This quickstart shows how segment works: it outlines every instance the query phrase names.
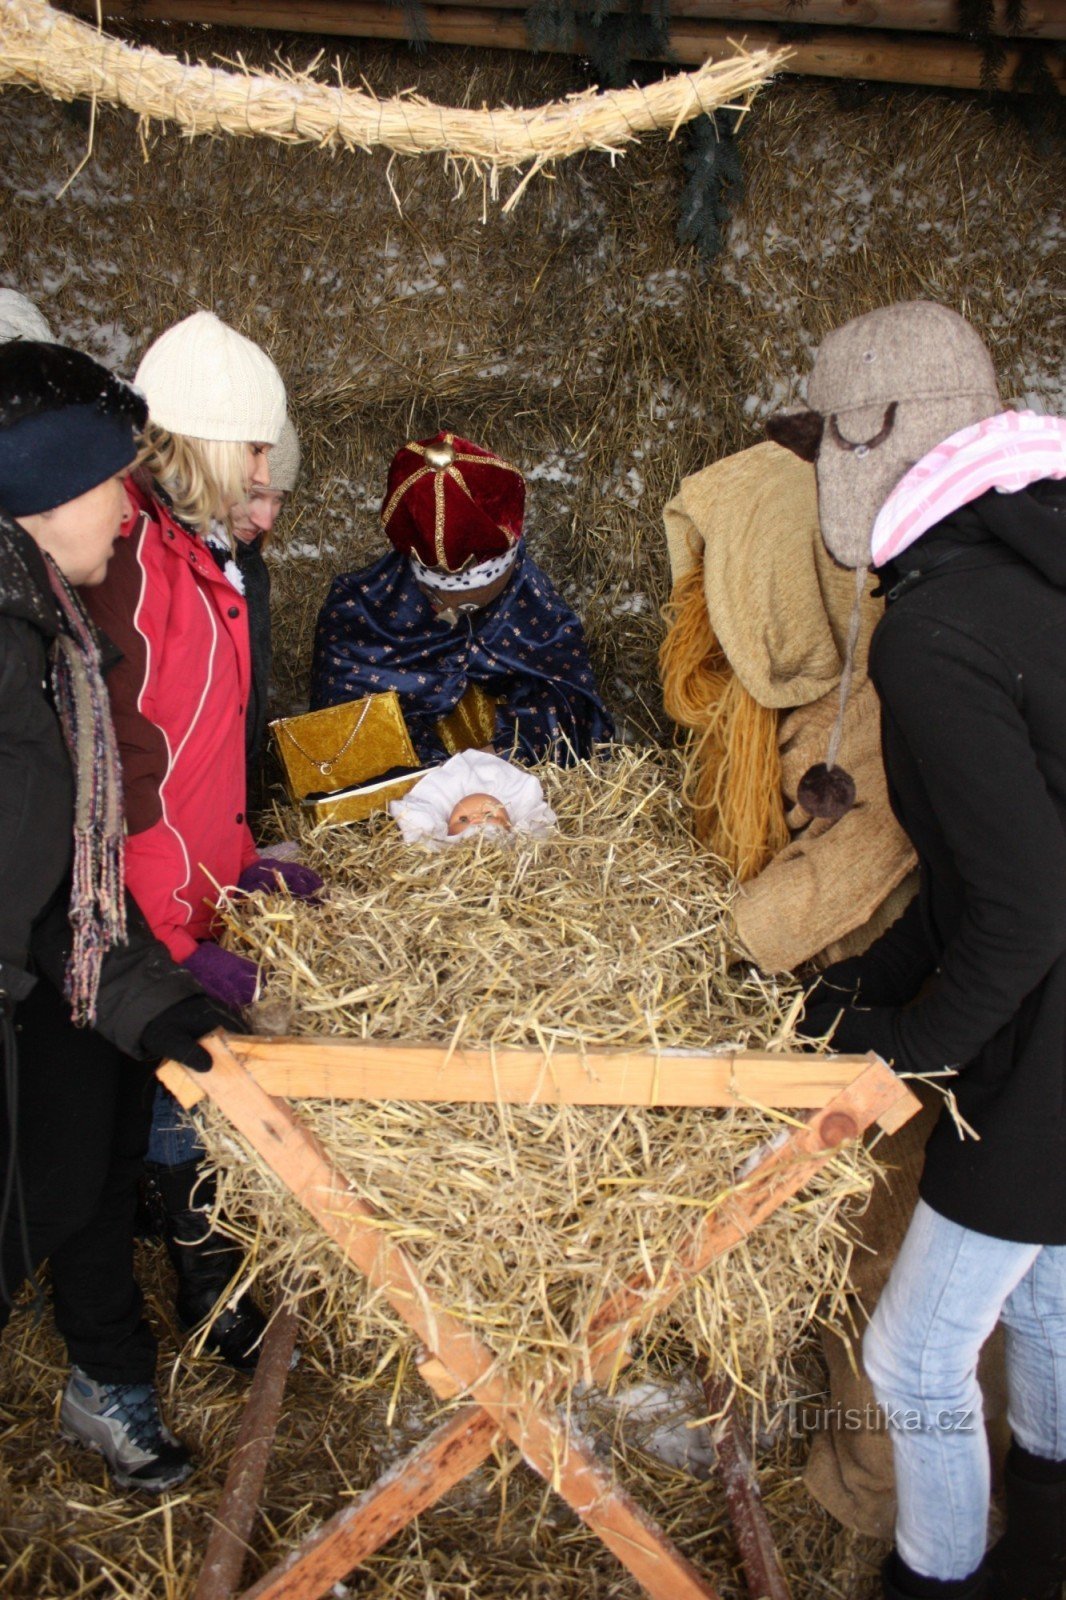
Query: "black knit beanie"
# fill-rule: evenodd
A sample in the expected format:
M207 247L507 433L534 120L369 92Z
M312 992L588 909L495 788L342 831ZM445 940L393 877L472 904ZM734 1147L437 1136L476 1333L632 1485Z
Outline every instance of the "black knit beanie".
M131 464L136 452L135 431L144 427L147 406L135 390L87 355L56 344L18 339L0 344L0 508L15 518L47 511L79 497Z

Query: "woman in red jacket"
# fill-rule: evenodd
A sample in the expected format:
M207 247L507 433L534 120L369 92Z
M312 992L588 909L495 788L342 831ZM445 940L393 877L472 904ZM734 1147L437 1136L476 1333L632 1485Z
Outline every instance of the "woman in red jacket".
M129 520L103 584L85 596L94 619L123 654L107 678L125 776L128 887L155 934L211 995L237 1008L254 999L258 971L252 961L221 948L214 938L219 890L268 888L279 877L297 894L321 885L306 868L260 859L245 817L245 721L251 684L248 620L240 575L233 558L227 518L254 485L269 485L269 453L285 422L285 390L277 369L262 350L208 312L198 312L161 335L144 356L134 380L148 401L149 413L139 465L128 482ZM239 1263L237 1251L208 1236L209 1187L199 1177L200 1146L168 1096L157 1101L148 1165L164 1207L164 1232L179 1276L178 1317L187 1328L206 1319ZM253 1367L264 1322L254 1304L246 1296L213 1319L207 1343L240 1369Z

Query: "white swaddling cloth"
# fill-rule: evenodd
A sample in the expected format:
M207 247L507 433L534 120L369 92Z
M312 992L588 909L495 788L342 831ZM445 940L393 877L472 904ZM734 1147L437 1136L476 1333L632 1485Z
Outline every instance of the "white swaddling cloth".
M389 810L408 843L424 842L434 849L453 845L479 833L487 833L501 841L520 834L536 837L547 835L556 824L556 815L546 803L540 781L531 773L492 754L471 750L462 752L426 774L403 798L390 802ZM494 824L469 827L459 833L448 833L453 811L464 798L490 796L506 808L512 832Z

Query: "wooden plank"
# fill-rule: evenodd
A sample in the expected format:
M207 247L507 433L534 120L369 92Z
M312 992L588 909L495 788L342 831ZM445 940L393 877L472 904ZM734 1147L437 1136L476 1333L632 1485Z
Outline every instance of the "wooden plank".
M777 23L791 27L869 29L916 34L931 33L957 37L958 13L956 0L806 0L798 9L792 0L672 0L670 11L672 21L714 22L736 34L746 32L750 24ZM104 16L133 14L154 20L212 21L220 26L269 28L284 31L359 36L361 19L384 20L386 8L369 0L304 0L292 6L273 0L261 5L249 0L104 0ZM989 29L1001 38L1066 38L1066 0L1027 0L1020 28L1011 30L1005 0L994 0ZM528 0L434 0L434 8L477 11L524 12ZM94 0L73 0L65 9L84 14L94 13ZM620 13L628 10L627 0L608 0L604 11Z
M854 1080L868 1063L868 1056L736 1051L720 1053L556 1050L548 1058L540 1049L449 1049L443 1046L335 1039L231 1036L228 1047L267 1093L288 1098L385 1099L421 1102L726 1107L746 1102L792 1109L816 1109ZM206 1085L195 1075L184 1074L173 1085L164 1069L163 1080L187 1108L202 1096Z
M370 1206L353 1192L347 1179L330 1162L318 1142L283 1103L267 1095L243 1069L219 1036L207 1039L214 1068L201 1079L209 1095L303 1205L446 1368L452 1383L468 1394L511 1439L527 1462L559 1493L656 1600L719 1600L717 1593L626 1493L614 1486L611 1474L588 1444L573 1435L552 1404L535 1402L502 1372L492 1351L457 1318L436 1304L408 1254L391 1243Z
M803 0L798 7L794 0L671 0L669 17L676 19L717 21L742 30L750 23L775 22L792 26L887 30L892 32L958 34L959 18L957 0ZM1006 0L993 0L989 24L991 32L1003 37L1061 39L1066 35L1066 0L1027 0L1020 26L1015 31L1010 25ZM322 20L321 31L327 33L343 21L351 0L304 0L303 4L285 8L287 14ZM433 0L441 5L459 4L474 9L525 10L529 0ZM601 10L616 13L629 12L628 0L608 0ZM225 0L228 5L250 4L250 0Z
M668 50L647 58L687 66L733 56L737 42L752 48L776 48L786 42L791 53L782 70L791 74L970 89L983 87L984 57L980 46L938 35L913 35L871 30L822 29L811 36L785 39L773 24L702 20L678 17L670 25ZM203 23L224 27L259 27L277 31L405 41L409 35L403 11L384 0L305 0L293 6L272 0L260 5L256 0L105 0L104 17ZM477 6L427 3L421 9L430 42L525 51L530 48L522 12ZM1019 48L1008 40L997 84L1007 86L1021 61ZM1054 82L1066 84L1066 61L1049 53L1047 66ZM94 18L94 0L70 0L70 11Z
M709 1216L680 1251L677 1260L655 1277L642 1273L605 1302L590 1321L589 1336L592 1370L601 1383L625 1363L628 1340L640 1327L665 1310L692 1278L756 1229L783 1202L804 1187L840 1145L856 1137L885 1112L905 1107L912 1116L921 1103L889 1069L875 1057L864 1073L766 1155Z
M479 1405L470 1405L460 1410L419 1444L400 1466L387 1473L353 1503L345 1507L242 1595L241 1600L310 1600L329 1593L336 1584L475 1469L490 1453L500 1430Z
M209 1542L193 1600L229 1600L238 1587L274 1439L297 1336L297 1318L284 1306L274 1314L265 1335Z

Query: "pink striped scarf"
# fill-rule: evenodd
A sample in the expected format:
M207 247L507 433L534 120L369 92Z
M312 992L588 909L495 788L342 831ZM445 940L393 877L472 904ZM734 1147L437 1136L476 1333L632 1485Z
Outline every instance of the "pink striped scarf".
M916 463L887 498L874 524L870 561L878 568L901 553L939 521L991 489L1010 494L1043 479L1066 477L1066 420L1025 411L995 414L954 434Z

